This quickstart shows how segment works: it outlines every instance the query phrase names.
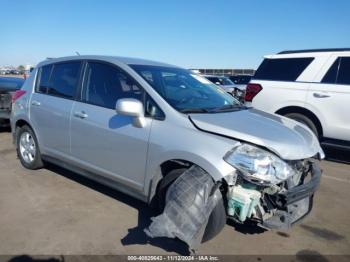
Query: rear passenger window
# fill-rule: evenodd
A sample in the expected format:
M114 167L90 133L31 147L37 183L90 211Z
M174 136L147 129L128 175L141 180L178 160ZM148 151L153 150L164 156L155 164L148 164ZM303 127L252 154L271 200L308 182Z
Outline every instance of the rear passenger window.
M328 71L322 80L322 83L337 84L339 84L350 85L350 57L339 57L334 63Z
M48 65L41 67L39 70L38 78L36 86L36 92L43 93L47 93L47 90L49 86L49 81L52 68L52 65Z
M52 71L48 90L48 94L61 97L68 98L73 98L76 91L77 84L79 79L80 68L81 62L77 61L78 62L71 62L55 64Z
M340 63L340 65L337 79L337 83L340 84L350 85L350 57L342 57Z
M139 99L141 102L143 99L143 92L139 87L134 80L125 73L119 69L113 66L102 63L94 62L89 62L86 70L82 95L82 101L95 105L105 107L111 109L115 109L116 101L121 98L132 98Z
M300 75L315 58L284 58L282 59L265 59L259 67L254 77L256 79L266 80L285 81L295 81Z
M338 71L339 66L340 58L338 58L329 69L325 76L323 78L321 82L323 83L327 83L332 84L336 83L336 82Z

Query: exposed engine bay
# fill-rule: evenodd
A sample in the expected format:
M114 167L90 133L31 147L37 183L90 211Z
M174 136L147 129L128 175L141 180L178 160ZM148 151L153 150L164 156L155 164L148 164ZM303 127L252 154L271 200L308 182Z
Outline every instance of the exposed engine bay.
M307 215L312 210L313 195L316 190L320 180L321 172L317 163L312 160L305 160L301 161L289 161L289 165L296 171L294 175L286 180L278 184L264 184L259 181L248 179L238 171L228 179L226 179L226 185L222 187L223 193L226 198L227 214L229 218L239 223L243 223L248 220L254 221L260 226L269 229L287 229Z
M226 217L238 223L244 223L248 221L255 222L258 226L268 229L286 230L306 216L312 210L313 196L319 184L321 176L321 171L316 161L309 159L300 161L290 161L283 163L289 167L288 172L292 175L278 183L270 183L266 180L260 180L249 174L245 174L238 169L234 173L227 176L221 181L214 182L207 172L195 165L189 167L184 164L188 169L170 186L166 196L166 204L163 213L158 216L152 218L152 223L144 232L150 237L163 237L178 238L187 243L191 250L196 250L201 242L210 214L221 199L226 209ZM176 164L182 165L181 161Z

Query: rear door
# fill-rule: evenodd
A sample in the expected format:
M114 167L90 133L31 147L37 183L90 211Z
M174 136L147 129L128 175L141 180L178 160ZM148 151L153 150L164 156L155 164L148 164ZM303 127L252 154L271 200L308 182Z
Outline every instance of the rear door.
M81 61L72 61L70 62L59 63L44 66L39 69L36 86L30 102L30 120L37 135L42 153L51 155L59 158L68 156L70 152L69 135L70 115L72 108L80 75L81 65Z
M350 64L350 56L344 56L340 57L334 55L331 59L331 65L323 77L320 83L311 83L307 99L307 103L316 110L317 114L324 120L322 121L324 137L350 141Z
M126 73L117 67L113 65L101 62L89 61L86 66L81 94L81 100L76 102L72 111L71 128L71 151L76 163L81 167L129 186L139 191L143 190L144 177L145 173L147 155L148 143L152 120L151 118L146 118L146 126L142 128L135 127L132 123L133 121L132 117L118 115L115 110L117 100L121 98L133 98L143 101L144 95L143 89Z

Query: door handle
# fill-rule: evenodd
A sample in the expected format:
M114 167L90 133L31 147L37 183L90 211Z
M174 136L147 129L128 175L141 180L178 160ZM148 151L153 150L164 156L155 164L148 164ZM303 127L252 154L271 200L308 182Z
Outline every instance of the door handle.
M330 95L319 93L313 93L313 96L316 98L325 98L330 97Z
M34 100L30 103L34 106L39 106L42 104L38 101Z
M75 111L74 116L79 118L84 119L88 117L88 113L87 115L84 111L79 111L81 112L76 112Z

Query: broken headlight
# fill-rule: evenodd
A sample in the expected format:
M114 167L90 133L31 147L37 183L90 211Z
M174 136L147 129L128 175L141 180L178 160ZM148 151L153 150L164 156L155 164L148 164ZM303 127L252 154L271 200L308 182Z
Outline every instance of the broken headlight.
M277 184L287 179L295 174L295 171L285 162L277 156L269 152L257 147L247 144L241 144L230 151L225 155L224 160L231 165L240 171L244 178L254 183L259 184L266 185Z

